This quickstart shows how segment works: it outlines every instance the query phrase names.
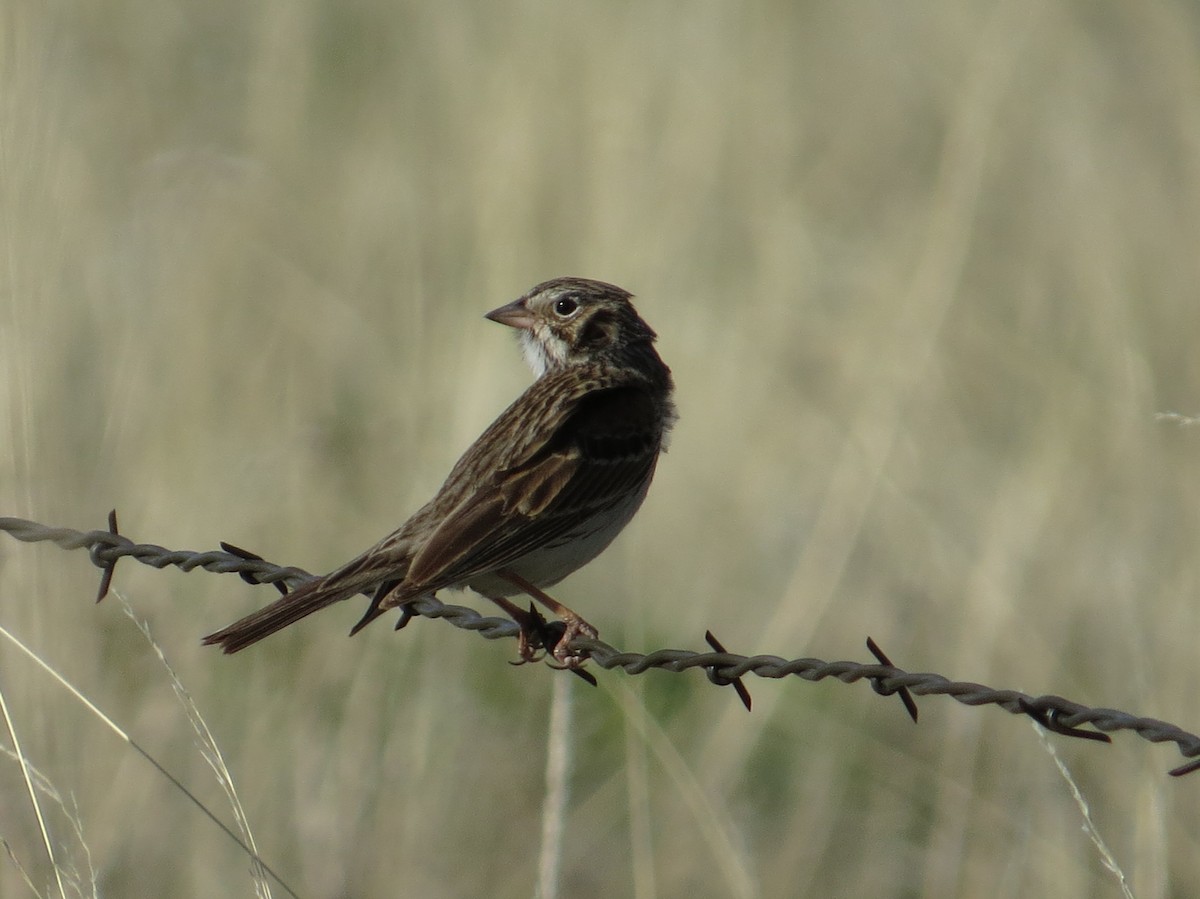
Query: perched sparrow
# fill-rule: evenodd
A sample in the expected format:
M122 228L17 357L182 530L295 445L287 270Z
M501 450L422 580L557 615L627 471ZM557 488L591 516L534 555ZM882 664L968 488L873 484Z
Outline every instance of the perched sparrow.
M500 605L522 625L521 656L532 659L537 642L528 631L532 617L506 598L524 592L560 616L565 627L552 655L568 667L580 664L567 647L576 635L596 636L593 626L542 592L599 555L631 519L645 497L670 428L676 420L670 371L654 350L655 332L637 315L628 292L614 285L580 278L558 278L538 285L524 296L487 314L489 319L518 329L525 357L537 376L535 382L487 428L455 465L438 493L393 533L334 572L304 584L264 608L203 639L234 653L322 608L365 592L374 596L352 634L383 613L445 588L469 587Z

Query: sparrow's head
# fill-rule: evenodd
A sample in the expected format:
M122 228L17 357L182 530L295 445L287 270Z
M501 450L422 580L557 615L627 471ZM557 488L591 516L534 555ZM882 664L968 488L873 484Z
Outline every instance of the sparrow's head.
M486 318L520 329L522 347L527 361L538 377L553 369L607 357L615 359L633 352L641 352L655 340L656 334L638 315L630 302L632 294L612 284L582 278L562 277L543 282L515 301L488 313Z

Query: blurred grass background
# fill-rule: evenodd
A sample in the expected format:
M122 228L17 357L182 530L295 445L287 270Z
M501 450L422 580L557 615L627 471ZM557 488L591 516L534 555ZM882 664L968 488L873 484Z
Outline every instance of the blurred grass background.
M681 419L646 506L615 547L556 591L618 646L699 648L709 627L735 652L864 659L868 633L902 666L1200 725L1195 644L1200 630L1200 431L1155 416L1200 411L1200 9L1192 2L741 3L405 2L113 0L97 4L4 4L0 23L0 514L89 529L114 505L132 539L204 550L226 539L278 561L326 571L390 530L430 495L467 444L529 381L510 335L480 317L545 277L578 273L632 289L678 379ZM1026 722L929 698L919 728L864 687L752 681L754 714L697 676L601 674L598 691L574 683L573 769L562 878L566 896L1119 896L1052 761ZM233 659L199 646L199 637L272 597L233 578L155 571L125 562L116 584L150 626L226 753L262 854L304 896L528 897L535 882L551 671L506 666L514 651L431 622L344 638L361 609L347 603ZM11 647L0 649L0 683L27 755L77 809L83 841L52 815L60 863L82 869L89 852L104 896L245 896L248 864L217 828ZM227 819L228 811L157 660L116 604L90 605L97 576L84 555L0 539L0 618ZM1200 777L1167 779L1179 755L1124 734L1111 747L1054 739L1137 897L1182 897L1200 882ZM17 764L0 759L0 835L40 888L52 882ZM3 860L0 895L25 895L19 868Z

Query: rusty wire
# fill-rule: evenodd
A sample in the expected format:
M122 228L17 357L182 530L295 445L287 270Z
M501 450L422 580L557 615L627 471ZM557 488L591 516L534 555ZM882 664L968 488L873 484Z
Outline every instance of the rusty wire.
M637 675L652 669L680 672L695 668L705 671L715 684L736 686L745 675L776 679L795 676L811 682L833 677L847 684L866 679L881 694L946 695L968 706L995 705L1013 714L1028 716L1049 730L1062 735L1109 742L1108 733L1127 730L1153 743L1174 742L1183 756L1192 760L1168 772L1175 777L1200 769L1200 737L1168 722L1134 715L1114 709L1090 707L1055 695L1036 696L1013 690L998 690L978 683L954 681L935 673L910 672L890 664L823 660L812 658L787 659L771 655L744 656L736 653L665 649L647 653L623 652L598 639L575 638L570 649L584 654L598 667ZM0 517L0 529L25 542L50 541L64 549L88 549L92 562L104 571L97 602L106 594L117 560L127 556L159 569L174 566L188 572L198 568L217 573L236 573L249 583L273 584L283 592L315 576L303 569L276 565L243 550L223 544L229 551L199 552L169 549L153 544L137 544L117 532L115 513L109 515L109 529L83 532L67 528L55 528L19 518ZM413 601L397 626L403 626L412 615L445 620L459 628L478 632L488 640L518 636L518 624L506 618L486 617L471 608L444 603L430 596ZM886 659L875 646L871 647L877 658Z

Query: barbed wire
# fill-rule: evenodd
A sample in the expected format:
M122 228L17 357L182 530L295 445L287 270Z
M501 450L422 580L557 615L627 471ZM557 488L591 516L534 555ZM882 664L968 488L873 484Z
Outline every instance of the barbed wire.
M715 684L740 687L744 675L775 679L795 676L814 683L831 677L848 684L866 679L880 695L946 695L968 706L994 705L1013 714L1028 716L1050 731L1066 736L1109 742L1108 732L1129 731L1152 743L1173 742L1188 762L1168 772L1175 777L1200 769L1200 737L1171 723L1102 707L1090 707L1056 695L1035 696L1018 691L997 689L973 682L954 681L939 674L907 671L893 665L869 638L868 645L878 662L828 661L812 658L787 659L772 655L747 656L728 652L708 633L712 653L667 648L647 653L624 652L598 639L575 637L569 648L604 670L620 669L632 676L654 669L678 672L701 668ZM87 549L93 563L104 571L97 601L106 595L117 561L126 556L156 568L176 567L186 572L198 569L219 573L235 573L251 584L273 584L282 592L315 577L301 568L277 565L226 543L221 551L173 550L153 544L137 544L118 532L115 513L110 513L108 530L81 531L44 525L20 518L0 517L0 530L23 542L51 542L64 549ZM520 627L511 619L484 616L472 608L444 603L433 597L423 597L406 606L397 628L404 626L412 616L439 619L492 640L519 636ZM915 705L908 699L906 705L915 722ZM742 687L739 693L749 708L748 696ZM594 683L589 674L572 669Z

